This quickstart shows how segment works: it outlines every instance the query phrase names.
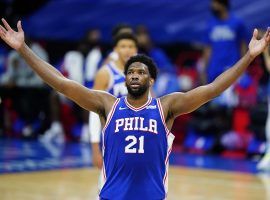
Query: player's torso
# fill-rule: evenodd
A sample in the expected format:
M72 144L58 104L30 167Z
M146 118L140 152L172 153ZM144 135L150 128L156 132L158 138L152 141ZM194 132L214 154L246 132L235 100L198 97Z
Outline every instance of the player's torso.
M119 102L114 109L114 113L106 126L103 133L104 153L104 174L106 178L106 182L101 194L106 195L103 197L118 197L115 199L125 199L129 195L128 199L161 199L165 197L166 164L168 157L168 151L169 147L167 138L170 133L165 127L161 116L159 107L160 105L156 99L149 98L149 101L139 109L132 108L123 96L119 101Z

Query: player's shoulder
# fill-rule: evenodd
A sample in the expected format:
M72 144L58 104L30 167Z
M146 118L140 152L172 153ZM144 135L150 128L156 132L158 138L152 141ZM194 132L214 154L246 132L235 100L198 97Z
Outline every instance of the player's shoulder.
M161 97L159 97L160 103L163 109L167 110L168 109L176 102L179 101L186 101L187 99L188 93L186 92L187 93L181 92L175 92L168 94Z
M108 64L104 64L104 66L103 64L97 72L97 75L108 76L109 76L110 72L110 70L108 66Z

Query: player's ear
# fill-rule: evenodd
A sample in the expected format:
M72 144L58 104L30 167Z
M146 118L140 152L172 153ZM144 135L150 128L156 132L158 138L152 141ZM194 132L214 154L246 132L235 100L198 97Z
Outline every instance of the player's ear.
M152 87L153 86L155 81L154 80L153 78L150 78L150 87Z

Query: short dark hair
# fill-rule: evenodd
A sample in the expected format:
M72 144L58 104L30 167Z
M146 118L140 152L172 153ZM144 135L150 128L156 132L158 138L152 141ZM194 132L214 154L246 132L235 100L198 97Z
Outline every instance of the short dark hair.
M216 2L223 5L224 6L229 10L230 8L230 0L213 0Z
M121 23L117 25L113 28L112 32L112 36L113 38L118 34L120 33L122 29L131 29L131 32L133 32L132 27L130 25L123 23Z
M132 63L139 62L145 64L147 67L151 77L152 78L155 80L156 80L158 72L157 69L157 67L154 61L149 57L143 54L138 54L134 56L133 56L127 61L125 65L124 74L127 75L127 72L129 67Z
M125 32L127 33L120 33L116 35L113 39L113 47L115 47L120 40L126 39L134 41L134 42L137 48L138 44L138 42L136 37L133 33L129 33Z

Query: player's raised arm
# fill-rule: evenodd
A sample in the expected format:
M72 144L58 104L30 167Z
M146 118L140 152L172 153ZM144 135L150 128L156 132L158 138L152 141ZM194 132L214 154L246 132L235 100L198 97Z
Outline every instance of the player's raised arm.
M69 98L85 109L100 113L103 113L105 110L107 113L111 106L114 101L115 97L105 92L98 91L94 90L90 90L76 82L68 79L64 77L61 73L48 63L44 61L35 54L25 43L24 36L24 32L21 25L21 20L17 24L18 32L14 31L4 19L2 20L4 27L0 25L0 37L11 47L17 51L25 60L34 71L48 84L56 90Z
M177 116L181 114L188 113L193 111L202 105L219 95L235 82L243 73L256 56L263 52L266 49L270 42L270 28L268 28L262 39L258 40L257 38L258 34L258 30L256 28L254 31L253 36L249 44L249 49L245 55L234 65L229 69L216 78L213 82L207 85L196 88L188 92L184 93L174 93L166 96L161 99L167 119L171 117L171 118L175 118Z

